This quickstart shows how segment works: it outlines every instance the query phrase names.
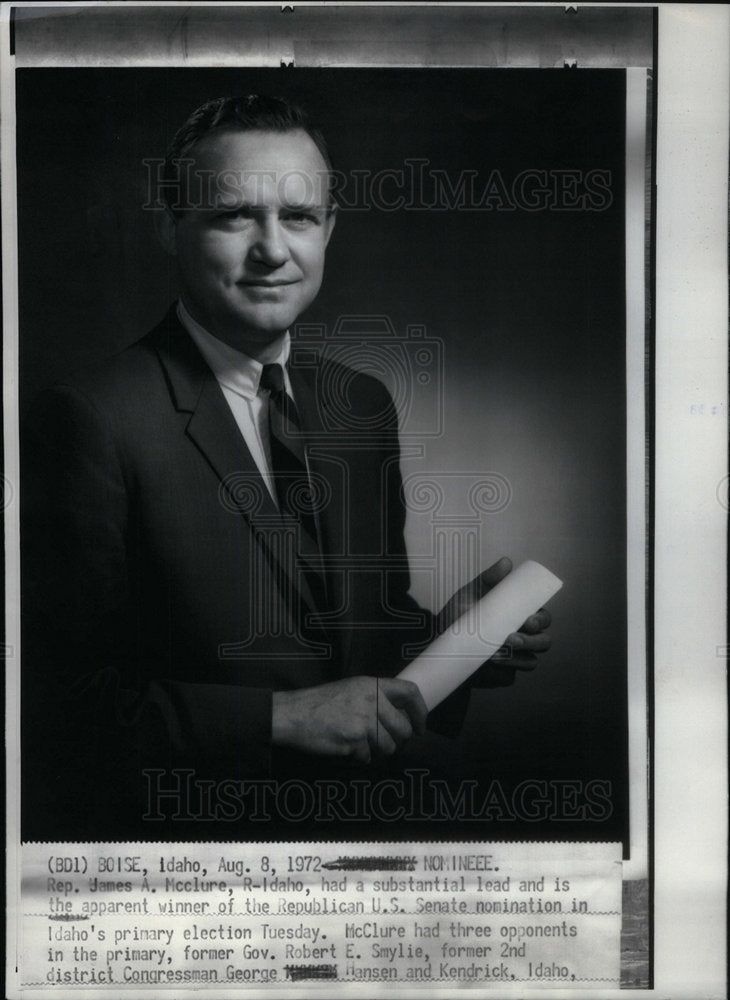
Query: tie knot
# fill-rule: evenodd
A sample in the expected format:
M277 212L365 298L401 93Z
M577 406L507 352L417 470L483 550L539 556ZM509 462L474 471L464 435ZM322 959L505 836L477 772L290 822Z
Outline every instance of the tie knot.
M284 388L284 373L281 365L277 363L264 365L262 371L260 379L260 386L264 389L269 391L273 394L277 394L282 392Z

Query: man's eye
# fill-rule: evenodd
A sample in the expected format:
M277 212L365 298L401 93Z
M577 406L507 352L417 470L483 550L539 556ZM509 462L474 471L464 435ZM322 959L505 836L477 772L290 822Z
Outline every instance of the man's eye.
M218 217L223 220L230 220L232 221L240 219L246 219L251 217L251 213L250 209L242 207L226 210L219 213Z
M315 225L319 222L317 216L311 213L305 212L290 212L285 217L285 221L293 224L299 227L303 227L309 225Z

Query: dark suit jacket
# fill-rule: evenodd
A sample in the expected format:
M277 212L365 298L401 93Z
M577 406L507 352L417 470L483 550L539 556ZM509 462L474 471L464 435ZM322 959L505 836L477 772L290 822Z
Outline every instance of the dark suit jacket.
M286 774L294 762L285 754L271 753L271 691L311 686L352 674L393 675L409 659L407 647L430 637L433 619L409 597L396 416L387 390L374 378L312 358L289 373L307 437L309 467L326 497L318 518L327 562L327 619L319 622L298 560L285 554L292 536L282 537L280 519L214 377L172 310L158 328L111 360L94 366L47 390L34 405L22 438L25 805L24 838L37 836L48 806L53 828L62 811L84 835L88 823L120 831L130 811L139 815L148 786L144 770L191 767L209 779ZM314 771L325 762L309 759Z

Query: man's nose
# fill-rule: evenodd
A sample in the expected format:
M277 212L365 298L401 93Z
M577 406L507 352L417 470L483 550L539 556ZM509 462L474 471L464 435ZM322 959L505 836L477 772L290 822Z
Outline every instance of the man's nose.
M277 219L267 219L259 222L254 240L249 249L249 257L251 261L272 268L281 266L289 259L289 250L286 237Z

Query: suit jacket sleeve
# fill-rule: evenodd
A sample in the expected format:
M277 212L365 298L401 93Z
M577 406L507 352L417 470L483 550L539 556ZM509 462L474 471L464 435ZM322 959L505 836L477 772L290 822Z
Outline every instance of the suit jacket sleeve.
M260 774L266 770L270 753L271 691L221 684L191 683L174 678L164 663L149 663L149 651L141 648L130 602L129 538L130 500L135 486L121 460L118 444L104 415L76 387L58 386L44 394L34 406L22 436L22 493L24 702L30 781L47 792L60 782L82 782L85 775L100 773L122 800L131 798L143 806L146 788L145 769L193 766L211 774ZM95 795L87 780L85 792L68 788L69 795Z

